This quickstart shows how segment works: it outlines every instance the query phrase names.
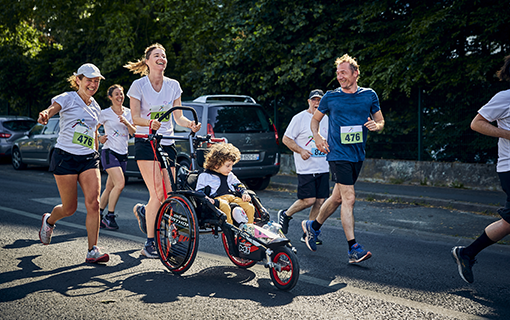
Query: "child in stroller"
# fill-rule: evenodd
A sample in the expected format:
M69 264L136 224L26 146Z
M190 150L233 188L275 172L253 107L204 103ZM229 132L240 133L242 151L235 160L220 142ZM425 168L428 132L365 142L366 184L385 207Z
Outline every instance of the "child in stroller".
M205 157L204 167L205 171L200 174L197 181L196 190L204 193L209 201L226 214L228 223L233 224L232 210L231 205L233 203L241 207L246 215L246 217L241 213L241 217L235 217L236 223L245 223L252 224L254 221L254 214L255 210L254 206L250 203L251 197L244 186L235 175L232 171L233 165L239 161L241 155L239 149L229 143L216 143L210 149ZM235 194L241 194L241 198Z

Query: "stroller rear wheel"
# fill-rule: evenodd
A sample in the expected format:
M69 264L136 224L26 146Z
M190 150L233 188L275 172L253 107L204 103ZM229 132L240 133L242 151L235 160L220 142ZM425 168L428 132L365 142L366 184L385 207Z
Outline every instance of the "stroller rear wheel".
M156 231L155 238L156 248L163 264L171 271L176 274L181 274L188 270L195 260L198 249L198 236L199 236L197 219L195 211L189 200L184 196L176 194L169 197L161 206L158 212L155 229Z

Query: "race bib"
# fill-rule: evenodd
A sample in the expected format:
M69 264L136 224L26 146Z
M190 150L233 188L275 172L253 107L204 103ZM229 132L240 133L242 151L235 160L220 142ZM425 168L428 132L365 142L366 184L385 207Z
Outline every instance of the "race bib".
M94 149L95 144L94 141L94 134L95 132L86 127L80 126L76 126L74 131L72 143L92 149Z
M311 153L312 153L311 157L326 157L327 154L322 152L318 149L316 147L312 147L311 149Z
M154 107L152 107L148 110L150 110L150 118L151 120L155 120L159 119L162 115L172 107L172 105L168 104L166 104L166 105ZM170 120L171 114L169 114L160 122L167 122Z
M363 130L361 125L357 125L355 126L344 126L340 127L341 131L341 143L344 144L351 144L362 143L363 141Z

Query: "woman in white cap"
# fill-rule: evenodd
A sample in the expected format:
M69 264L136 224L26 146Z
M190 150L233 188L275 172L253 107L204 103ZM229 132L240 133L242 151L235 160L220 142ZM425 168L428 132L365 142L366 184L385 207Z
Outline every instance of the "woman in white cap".
M46 245L50 243L55 224L58 220L73 215L77 209L78 201L78 182L83 192L87 211L86 226L88 237L88 250L86 262L91 263L105 262L109 261L109 255L101 252L97 246L100 222L99 213L99 198L101 186L100 180L97 128L101 108L93 97L100 85L100 80L104 79L99 70L95 65L88 63L81 66L68 80L75 91L66 92L52 98L50 106L39 113L38 123L46 124L51 117L59 112L60 118L60 131L50 164L49 170L53 172L61 198L62 203L54 207L51 213L45 213L42 218L42 224L39 234L41 242Z
M181 105L181 95L182 91L179 82L164 76L167 63L165 48L161 45L156 43L146 48L144 58L135 62L130 62L124 66L135 74L139 73L143 76L133 82L127 94L130 98L130 106L133 122L136 126L137 134L147 134L152 128L165 135L173 135L173 126L171 116L159 122L157 118L172 107ZM148 258L159 258L154 243L154 228L157 212L161 204L166 198L162 181L163 177L169 192L170 186L169 174L165 169L161 170L162 159L157 154L159 162L154 161L155 156L150 143L142 138L135 138L135 156L141 173L150 195L147 205L137 204L133 210L139 222L140 229L147 234L147 240L141 253ZM189 128L196 133L201 126L183 116L182 110L177 110L172 113L175 122L181 126ZM175 178L175 160L177 152L173 141L162 139L161 144L171 161L170 166Z

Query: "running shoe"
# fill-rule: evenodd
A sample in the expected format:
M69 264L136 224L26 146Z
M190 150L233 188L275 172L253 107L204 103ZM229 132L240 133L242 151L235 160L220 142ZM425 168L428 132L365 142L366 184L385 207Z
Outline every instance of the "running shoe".
M41 228L39 232L39 237L41 242L45 245L46 245L50 244L53 231L55 227L56 226L51 226L47 223L47 219L49 218L51 214L49 213L44 213L42 219L42 223Z
M472 271L472 267L476 261L476 260L469 257L463 254L462 255L462 250L466 247L462 246L457 246L452 248L451 253L454 260L458 266L458 272L462 279L468 283L474 283L474 277Z
M302 228L306 235L305 238L305 242L308 248L312 251L316 251L317 249L317 238L320 233L320 230L317 231L312 228L312 225L313 221L311 220L306 220L302 221Z
M98 247L94 245L92 250L88 251L86 259L86 263L91 263L108 262L109 260L109 255L105 253L101 253L99 248Z
M116 215L112 215L108 214L101 220L101 225L103 225L104 223L105 228L112 230L120 229L119 228L119 227L115 220Z
M141 254L148 258L155 259L159 258L159 257L158 253L155 247L155 244L152 240L150 243L148 242L145 243L144 247L141 252Z
M349 257L349 263L358 263L369 259L372 255L370 251L368 251L364 250L363 246L357 243L355 243L351 248L348 253Z
M289 221L293 218L286 215L286 210L279 210L278 213L278 222L282 227L281 229L284 234L287 234L289 226Z
M133 212L137 218L140 230L145 234L147 234L147 229L145 215L145 205L138 203L133 208Z
M103 220L104 218L104 217L102 214L100 217L100 228L102 229L106 228L106 225Z
M304 233L302 237L300 239L301 242L306 243L306 233ZM317 237L316 241L316 245L322 245L323 243L323 241Z

